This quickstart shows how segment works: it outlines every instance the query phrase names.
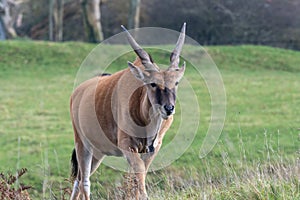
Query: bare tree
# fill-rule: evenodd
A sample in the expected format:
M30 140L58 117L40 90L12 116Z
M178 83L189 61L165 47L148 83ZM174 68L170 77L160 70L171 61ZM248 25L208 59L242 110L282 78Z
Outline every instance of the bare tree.
M14 27L16 23L20 17L20 6L23 1L7 0L0 0L0 14L1 20L0 20L5 29L8 36L9 37L13 38L17 37L17 34Z
M140 10L140 0L130 0L129 14L128 17L128 28L131 29L138 28L139 26Z
M85 28L88 39L91 42L99 42L103 40L103 36L101 22L100 0L81 0L82 9L83 11Z
M50 0L49 3L49 40L54 41L62 41L63 39L63 20L64 0Z
M49 40L52 41L54 40L53 36L53 32L54 20L53 20L54 0L49 0Z
M0 2L0 40L4 40L6 39L5 28L3 22L2 17L1 15L5 14L4 4L3 6L2 2Z

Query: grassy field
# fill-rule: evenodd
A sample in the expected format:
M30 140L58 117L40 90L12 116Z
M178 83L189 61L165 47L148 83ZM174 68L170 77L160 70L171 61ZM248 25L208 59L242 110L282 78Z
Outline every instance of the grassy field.
M201 114L200 128L190 148L170 166L162 170L149 174L147 181L149 195L155 199L300 199L300 101L300 52L259 46L218 46L206 48L219 68L225 85L227 98L226 119L224 129L218 143L210 154L203 159L199 159L199 148L207 128L207 121L210 115L210 107L209 96L204 81L196 79L188 68L185 76L190 78L194 88L200 88L195 91L200 102ZM62 199L64 188L70 188L70 183L66 180L69 176L69 162L73 144L73 136L69 113L69 97L72 91L76 73L82 61L95 46L91 44L77 43L64 43L60 44L44 42L16 41L0 42L0 172L14 172L24 166L28 171L19 182L33 186L29 192L32 199ZM92 178L92 199L114 199L126 191L123 182L123 173L101 166ZM126 59L133 58L132 55L115 61L110 69L114 72L120 66L126 67ZM168 143L175 134L171 128L163 143ZM158 57L159 61L168 58ZM193 53L193 47L189 50Z

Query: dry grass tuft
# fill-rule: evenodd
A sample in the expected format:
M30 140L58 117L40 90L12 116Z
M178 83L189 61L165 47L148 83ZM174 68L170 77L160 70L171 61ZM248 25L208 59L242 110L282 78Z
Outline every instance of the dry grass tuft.
M31 186L27 186L21 183L19 185L18 182L19 178L24 175L27 171L27 169L25 168L23 168L17 172L16 175L11 175L13 174L9 173L6 175L4 173L0 173L0 199L6 200L10 199L21 200L30 200L30 197L28 192L26 191L31 188L33 188Z
M131 173L125 173L123 176L123 181L121 185L122 186L116 187L118 188L114 191L115 195L115 198L118 199L128 200L129 199L135 199L136 196L138 192L138 185L135 174Z

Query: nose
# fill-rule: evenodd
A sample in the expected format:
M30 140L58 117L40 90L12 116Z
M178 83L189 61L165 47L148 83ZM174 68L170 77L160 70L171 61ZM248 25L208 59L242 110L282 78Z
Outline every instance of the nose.
M167 114L168 115L172 114L174 109L174 105L164 105L164 108Z

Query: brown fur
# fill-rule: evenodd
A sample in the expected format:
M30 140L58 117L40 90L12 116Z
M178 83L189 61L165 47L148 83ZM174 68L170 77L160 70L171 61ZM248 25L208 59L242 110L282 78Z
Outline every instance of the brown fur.
M98 76L84 82L76 88L71 97L70 105L72 122L74 131L75 149L72 155L73 169L73 174L75 178L71 200L77 199L82 195L86 200L90 200L90 182L89 178L98 167L105 156L124 156L127 160L132 171L135 175L138 188L135 199L148 199L145 184L145 179L149 166L161 147L163 138L166 132L172 124L175 105L176 93L178 81L182 78L185 68L185 64L180 68L178 67L179 61L179 55L184 41L185 29L185 24L184 24L176 46L171 57L171 66L166 70L160 70L153 61L148 53L141 49L126 29L129 42L139 57L132 63L128 63L128 68L118 72L109 76Z
M122 85L125 91L129 84L138 88L132 95L129 102L130 114L135 123L141 126L145 126L149 124L149 111L151 104L146 94L147 92L145 86L133 76L129 69L125 69L110 76L95 77L81 84L73 93L71 97L71 114L74 131L76 149L78 158L82 148L86 146L92 146L97 147L88 150L93 152L93 158L97 158L102 159L103 155L111 155L118 156L133 157L132 165L134 172L139 172L137 176L140 184L140 192L142 196L145 192L145 176L150 164L160 148L164 134L168 129L172 123L173 117L171 116L167 119L162 121L162 124L157 134L158 144L154 152L146 156L144 160L140 157L139 153L147 153L147 147L153 143L155 137L145 138L132 137L118 128L118 126L113 116L114 109L111 107L122 104L122 100L128 92L124 91L123 94L118 94L118 101L113 99L113 95L114 91L118 85ZM143 68L139 59L133 64ZM90 144L85 144L84 138L89 138ZM95 108L95 115L91 114L94 110L90 108ZM92 120L94 116L98 120ZM80 165L79 167L79 176L80 174Z

